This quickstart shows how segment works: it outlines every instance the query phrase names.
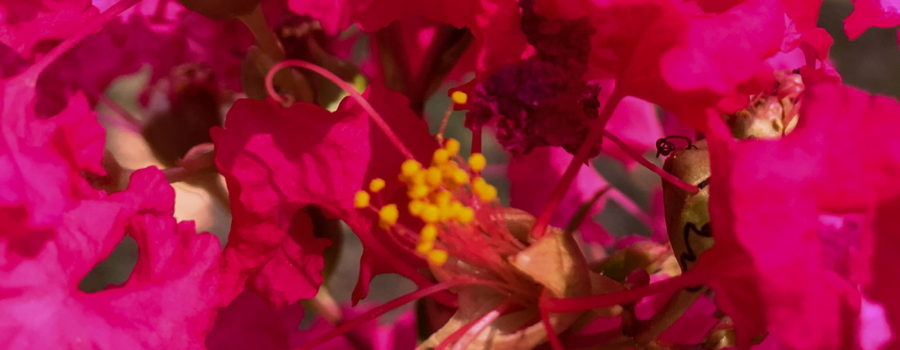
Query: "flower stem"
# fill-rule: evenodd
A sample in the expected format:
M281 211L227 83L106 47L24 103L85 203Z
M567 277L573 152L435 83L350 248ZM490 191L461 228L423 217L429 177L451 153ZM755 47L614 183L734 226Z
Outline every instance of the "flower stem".
M553 189L548 200L543 209L537 218L531 232L531 236L537 239L543 237L550 220L554 215L571 184L581 167L589 158L592 148L599 142L608 121L613 112L624 96L616 89L612 94L603 108L598 118L593 121L589 132L585 139L570 162L562 176Z

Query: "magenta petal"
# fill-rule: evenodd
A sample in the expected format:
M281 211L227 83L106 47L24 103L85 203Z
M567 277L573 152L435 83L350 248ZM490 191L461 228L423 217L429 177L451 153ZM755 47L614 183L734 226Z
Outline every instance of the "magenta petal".
M220 253L218 240L210 234L196 235L192 223L179 223L172 217L174 193L159 170L146 169L134 172L129 189L102 200L88 200L66 211L53 239L41 247L32 258L13 265L4 263L2 280L13 281L2 288L7 298L0 300L0 342L12 348L71 348L89 345L98 348L192 348L201 346L206 333L211 326L219 299L217 293L217 263ZM123 286L87 294L77 290L77 284L94 264L103 258L121 238L126 229L138 244L139 258L131 277Z
M855 342L860 297L855 282L839 262L854 255L852 237L840 237L841 241L849 239L851 244L840 243L821 229L823 214L861 214L863 229L863 241L881 240L895 230L891 225L879 226L878 219L871 220L872 208L893 208L887 203L900 195L895 185L900 179L900 145L893 130L900 129L900 105L896 101L837 85L815 85L805 94L800 124L795 132L778 141L734 141L721 122L712 124L709 136L712 162L711 196L710 205L716 246L700 258L700 264L712 269L724 267L714 285L720 306L734 318L739 336L744 342L767 328L784 345L794 348L846 348ZM883 262L872 261L869 270L863 269L863 275L882 273ZM879 302L888 298L886 291L895 287L887 283L879 296L867 293L867 297ZM863 259L878 259L878 253L864 250ZM869 279L873 286L892 279ZM875 247L893 247L889 240ZM814 338L807 329L820 330ZM728 259L738 259L738 264L727 264ZM894 309L887 306L888 320Z
M289 341L303 318L304 312L302 305L298 303L279 309L272 307L262 295L247 291L236 297L233 302L218 313L215 325L206 340L206 348L212 350L242 350L247 349L270 350L287 350L291 348Z
M378 263L392 265L391 271L399 271L408 276L419 276L418 284L427 282L410 266L422 263L414 255L386 242L382 232L372 231L375 225L370 216L353 208L353 197L371 178L379 177L389 181L395 178L403 158L358 105L347 98L334 114L312 104L298 103L287 109L272 101L238 100L227 115L225 128L211 131L217 148L216 161L229 186L233 215L232 232L225 254L225 267L232 281L225 285L232 297L239 293L247 280L266 264L277 264L262 271L279 271L280 278L288 278L287 282L276 284L275 276L261 277L252 283L271 281L264 293L273 301L291 302L314 295L322 281L322 251L328 244L326 240L313 238L312 231L295 225L297 212L307 205L316 205L329 215L345 220L361 239L366 248L376 255ZM437 145L427 132L426 125L409 110L406 98L381 88L370 88L366 95L403 141L423 160ZM387 200L397 200L393 195L402 195L394 185L380 194ZM279 250L295 251L290 259L279 258ZM289 231L299 245L285 246ZM278 289L290 287L292 298L284 299L284 291ZM285 271L293 271L291 278L283 276Z

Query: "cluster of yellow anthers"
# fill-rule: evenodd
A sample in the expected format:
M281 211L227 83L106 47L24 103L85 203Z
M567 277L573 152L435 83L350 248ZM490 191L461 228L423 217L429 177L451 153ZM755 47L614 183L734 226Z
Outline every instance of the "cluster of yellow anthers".
M424 167L416 160L408 159L402 163L399 180L406 184L409 201L408 212L423 221L424 225L420 231L416 251L427 259L431 264L442 265L447 261L448 256L447 251L435 248L435 242L441 229L450 225L466 225L473 221L475 214L474 208L464 203L471 203L474 198L482 202L489 202L497 199L497 190L479 175L486 165L486 158L480 153L473 153L468 159L468 170L459 167L463 160L459 155L460 143L454 139L447 139L443 147L434 152L430 166ZM395 228L402 235L406 229L397 225L399 211L396 204L388 204L376 209L370 203L371 193L379 193L386 185L385 180L377 178L370 182L368 191L363 190L356 192L355 203L356 208L374 208L378 213L381 226L388 230Z

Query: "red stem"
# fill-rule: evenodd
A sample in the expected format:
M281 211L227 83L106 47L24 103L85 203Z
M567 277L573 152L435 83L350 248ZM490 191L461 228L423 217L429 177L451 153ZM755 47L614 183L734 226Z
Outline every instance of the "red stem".
M690 184L667 172L649 161L636 151L627 146L623 141L616 136L604 130L603 135L615 144L636 161L651 171L659 175L664 180L690 193L695 193L699 192L699 188Z
M367 112L372 120L386 136L408 160L415 158L406 146L401 142L399 137L392 131L388 125L380 115L358 91L351 85L324 68L309 62L295 59L280 62L272 67L266 75L265 82L268 93L273 99L279 103L284 104L285 100L275 91L273 84L273 79L276 73L281 69L287 67L297 67L307 69L321 75L342 89L352 98L357 101L362 108Z
M587 136L570 162L562 176L553 189L549 198L540 214L536 220L531 232L531 236L538 239L544 235L550 220L554 215L571 184L581 167L589 158L591 150L600 140L608 120L617 106L624 96L618 90L614 90L597 119L593 121L591 128Z

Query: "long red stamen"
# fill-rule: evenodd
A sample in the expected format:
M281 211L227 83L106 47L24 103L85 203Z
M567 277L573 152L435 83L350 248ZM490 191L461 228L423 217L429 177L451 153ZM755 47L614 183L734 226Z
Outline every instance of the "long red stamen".
M415 300L435 294L451 288L468 285L476 285L495 286L495 283L471 280L467 281L460 280L439 283L404 295L372 309L341 325L303 345L299 346L294 350L311 349L347 332L390 311Z
M632 158L639 163L651 171L659 175L663 180L672 184L690 193L695 193L699 192L699 188L687 183L662 169L645 158L640 154L626 145L623 141L616 136L604 130L603 135L615 144Z
M549 199L540 214L537 218L531 232L531 236L535 238L539 238L543 236L550 220L553 216L561 203L571 184L581 167L589 158L591 149L599 142L608 121L613 112L624 96L619 91L615 89L600 113L599 117L593 121L591 128L587 136L570 162L563 175L554 187Z
M539 312L542 324L547 334L548 339L553 350L563 350L564 348L550 321L549 315L549 311L546 306L546 302L550 299L547 298L547 291L546 289L542 291L539 302Z
M38 76L46 67L80 42L86 37L102 28L108 22L140 1L141 0L121 0L113 5L96 17L88 21L85 25L81 27L71 36L65 39L34 63L24 72L21 75L33 80L27 82L31 84L35 83Z
M684 288L703 284L707 277L697 272L699 270L691 270L685 274L642 287L620 292L597 295L585 297L558 299L552 298L545 301L545 311L557 313L566 312L584 311L596 308L607 307L634 301L653 294L664 293L671 293Z
M466 324L446 338L434 349L437 350L442 350L451 344L454 344L451 350L463 349L467 348L485 328L492 323L508 310L513 305L507 301L475 320Z
M276 101L283 104L286 101L274 90L273 80L276 73L280 70L286 67L295 67L307 69L319 74L339 87L358 103L369 115L372 120L381 130L389 140L408 159L413 159L415 158L406 146L401 142L399 137L395 134L380 115L358 91L351 85L324 68L309 62L295 59L280 62L274 65L267 73L265 79L266 88L269 95Z

